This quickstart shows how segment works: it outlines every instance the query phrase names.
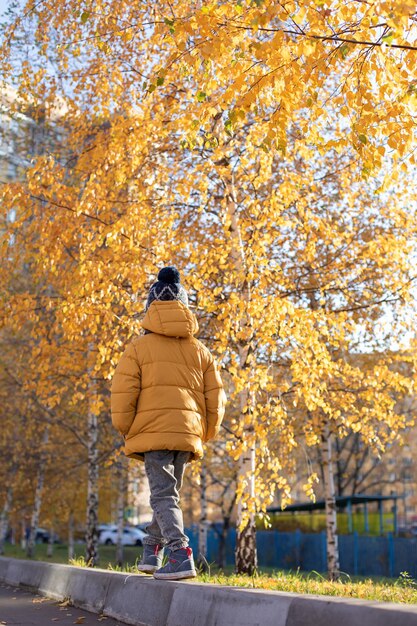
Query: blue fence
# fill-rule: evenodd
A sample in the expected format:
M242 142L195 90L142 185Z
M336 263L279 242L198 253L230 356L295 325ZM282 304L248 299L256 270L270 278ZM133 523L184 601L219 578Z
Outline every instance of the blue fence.
M339 544L340 566L342 572L352 575L397 577L406 570L412 577L417 578L417 538L405 538L395 537L391 534L384 536L365 536L354 533L350 535L339 535ZM313 571L326 572L326 533L314 533L266 531L257 531L258 562L260 567L271 567L277 569ZM211 528L208 533L208 563L217 561L219 550L219 535ZM233 565L236 536L235 528L228 531L226 546L226 565ZM190 538L190 544L196 555L198 552L198 533L196 529L188 529L187 533Z

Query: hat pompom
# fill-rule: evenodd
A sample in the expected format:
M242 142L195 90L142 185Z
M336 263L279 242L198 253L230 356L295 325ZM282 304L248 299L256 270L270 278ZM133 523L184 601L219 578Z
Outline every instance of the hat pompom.
M173 266L169 266L161 269L158 274L158 281L170 284L180 283L180 274L178 270Z

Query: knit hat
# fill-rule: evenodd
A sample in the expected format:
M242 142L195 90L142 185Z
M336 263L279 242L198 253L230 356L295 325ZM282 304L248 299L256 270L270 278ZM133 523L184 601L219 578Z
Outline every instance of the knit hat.
M169 266L161 269L158 274L158 281L152 285L150 289L146 305L146 311L154 300L161 300L165 301L174 300L178 300L188 307L188 298L186 290L184 288L180 283L180 273L174 266Z

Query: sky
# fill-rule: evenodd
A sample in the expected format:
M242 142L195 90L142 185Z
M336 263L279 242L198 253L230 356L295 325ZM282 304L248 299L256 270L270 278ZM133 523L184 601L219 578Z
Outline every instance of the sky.
M10 0L0 0L0 14L3 14L9 5L10 4Z
M9 6L16 3L12 0L0 0L0 17L3 16L3 15ZM24 1L26 0L17 0L20 5L24 4Z

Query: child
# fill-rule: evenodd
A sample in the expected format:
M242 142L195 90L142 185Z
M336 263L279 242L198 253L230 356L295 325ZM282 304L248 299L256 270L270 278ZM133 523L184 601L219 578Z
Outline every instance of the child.
M126 456L143 460L150 487L150 502L154 516L146 530L143 557L138 569L143 572L154 573L155 578L174 580L197 576L188 538L184 533L182 512L179 506L179 495L186 463L203 457L203 443L217 436L224 413L225 396L220 375L213 357L205 346L194 337L198 330L197 320L188 307L187 293L181 284L178 269L166 266L159 273L157 282L151 286L146 306L146 314L142 323L145 334L134 339L125 350L114 374L111 399L113 425L124 436ZM168 551L169 561L161 568L164 548Z

